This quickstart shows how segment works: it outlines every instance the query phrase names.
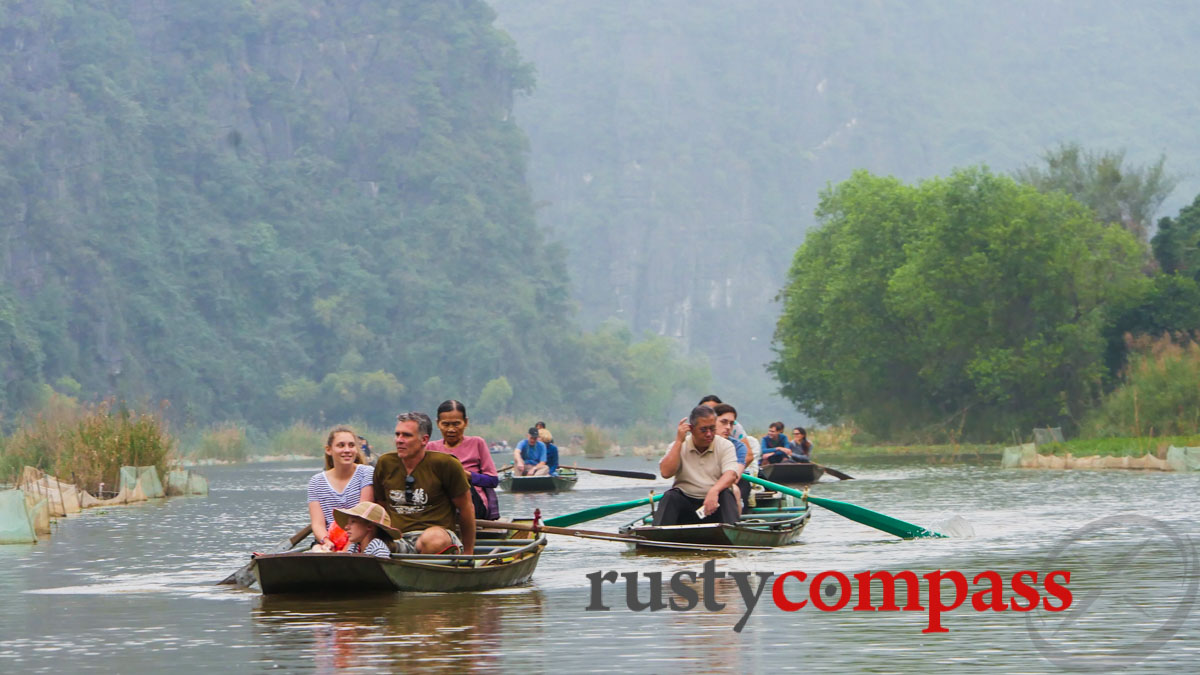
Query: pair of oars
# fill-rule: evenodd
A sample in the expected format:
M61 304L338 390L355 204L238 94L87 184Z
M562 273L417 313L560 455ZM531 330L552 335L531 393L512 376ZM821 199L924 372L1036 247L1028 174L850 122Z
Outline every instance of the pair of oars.
M944 537L946 536L928 529L849 502L817 497L799 490L743 473L742 478L770 489L791 495L834 512L849 519L901 538L910 539L915 538ZM565 527L604 517L661 499L662 494L651 497L597 507L544 520L546 525Z

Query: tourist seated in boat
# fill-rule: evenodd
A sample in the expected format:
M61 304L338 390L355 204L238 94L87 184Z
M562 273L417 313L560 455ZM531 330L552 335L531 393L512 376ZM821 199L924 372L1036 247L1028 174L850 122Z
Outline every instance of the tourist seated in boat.
M730 489L738 479L738 461L733 443L717 433L717 414L713 408L706 406L696 406L688 417L680 421L677 427L675 440L659 465L661 475L665 478L675 478L673 487L665 492L654 516L654 526L702 523L735 523L738 518L737 500Z
M539 440L546 446L546 462L549 474L557 476L559 467L559 452L557 446L554 444L551 432L543 426L538 432Z
M738 463L737 471L739 478L732 488L735 498L744 508L748 508L748 503L751 487L750 482L741 477L755 457L747 444L740 440L731 437L733 427L736 423L737 413L736 409L730 404L722 403L712 407L717 416L718 427L717 432L719 436L729 439L734 445Z
M736 422L735 423L729 437L730 440L738 440L751 447L750 438L744 428L740 423ZM714 394L708 394L697 404L700 406L706 406L714 408L716 406L724 403L719 397Z
M527 433L527 438L521 440L517 445L514 451L514 466L513 473L519 476L549 475L549 468L546 461L546 445L539 440L539 430L535 427L530 427Z
M344 551L350 553L361 553L386 558L390 557L395 540L402 536L401 532L391 527L390 518L383 507L373 502L364 501L349 509L334 509L334 521L348 533L349 546Z
M432 429L432 421L423 412L409 412L398 415L395 431L396 453L381 454L374 471L374 500L387 511L392 526L404 533L396 542L399 553L444 554L460 550L468 555L473 553L475 538L475 513L468 474L459 460L448 453L428 451L427 446Z
M794 427L792 431L792 439L789 443L789 447L792 452L791 457L794 461L803 462L811 462L811 454L812 444L807 438L806 430L802 427Z
M486 442L482 437L464 435L469 422L464 404L456 400L446 400L437 407L437 425L443 439L430 442L427 447L428 451L449 453L457 458L467 472L472 489L471 497L477 519L497 520L500 516L495 488L499 483L498 472Z
M763 464L774 464L790 460L792 456L792 450L784 431L785 427L782 422L776 421L769 425L767 435L763 437L761 443Z
M329 433L324 451L325 470L314 474L309 481L307 489L307 499L315 546L325 550L334 550L334 543L329 541L329 531L334 523L334 508L351 509L362 501L374 501L373 468L366 463L360 449L357 435L349 426L337 426Z

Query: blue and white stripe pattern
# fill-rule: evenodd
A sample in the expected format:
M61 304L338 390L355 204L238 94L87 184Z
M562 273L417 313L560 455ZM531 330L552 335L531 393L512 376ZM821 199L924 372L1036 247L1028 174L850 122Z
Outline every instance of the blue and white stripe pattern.
M373 468L369 465L356 465L355 473L341 493L335 491L328 481L324 471L319 472L310 479L307 490L307 502L319 502L324 515L326 527L329 528L333 522L333 512L334 508L351 509L359 503L362 489L373 484Z

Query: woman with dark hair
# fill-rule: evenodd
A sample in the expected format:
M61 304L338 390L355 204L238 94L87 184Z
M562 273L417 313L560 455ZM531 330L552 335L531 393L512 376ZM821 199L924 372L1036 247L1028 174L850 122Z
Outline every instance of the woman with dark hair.
M437 409L437 425L443 438L427 444L426 450L450 454L457 458L468 473L470 484L473 488L471 494L477 518L495 520L499 518L498 502L494 488L499 484L498 474L486 441L481 437L465 435L468 422L465 406L457 400L446 400Z
M802 427L795 427L793 430L793 438L789 443L789 447L792 452L791 457L793 461L804 462L810 462L812 444L807 438L806 430Z

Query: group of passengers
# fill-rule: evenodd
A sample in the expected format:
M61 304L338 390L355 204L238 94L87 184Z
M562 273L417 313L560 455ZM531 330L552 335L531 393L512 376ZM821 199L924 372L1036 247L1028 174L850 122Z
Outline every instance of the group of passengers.
M398 415L395 430L395 452L380 455L374 468L365 461L359 438L350 427L340 426L331 430L325 446L325 469L310 478L307 496L315 550L352 552L387 557L391 552L433 554L453 552L473 554L476 517L495 520L500 515L494 488L498 485L498 475L485 440L465 434L468 423L466 409L459 401L447 400L437 408L437 423L443 439L431 442L432 422L425 413L411 412Z
M553 437L543 421L538 421L533 427L528 428L527 437L518 443L513 453L514 460L513 471L517 476L531 476L558 475L559 469L559 454L557 446L553 443Z
M751 484L742 474L757 475L759 465L789 462L811 462L811 445L803 427L794 427L791 442L783 435L784 425L780 422L771 423L767 436L760 441L747 433L737 420L737 410L713 394L703 398L690 414L677 425L675 439L659 466L662 477L675 479L672 488L665 492L654 516L654 526L708 523L736 523L743 508L751 506Z
M468 416L460 401L448 400L437 407L437 425L443 439L430 442L433 422L422 412L399 414L395 429L395 452L380 455L374 468L364 458L365 441L346 425L333 428L325 445L325 469L309 479L307 496L315 550L352 552L385 557L393 552L431 554L454 552L473 554L477 518L495 521L500 516L495 489L500 480L485 439L466 435ZM812 446L803 427L795 427L790 442L784 435L782 422L773 422L762 441L747 434L737 419L737 410L714 395L707 396L677 425L675 438L659 466L662 477L675 479L655 512L654 526L715 522L734 523L751 502L751 485L742 474L756 475L760 464L810 460ZM558 449L544 423L539 421L513 451L513 473L522 476L558 475Z

